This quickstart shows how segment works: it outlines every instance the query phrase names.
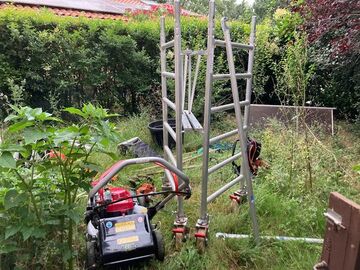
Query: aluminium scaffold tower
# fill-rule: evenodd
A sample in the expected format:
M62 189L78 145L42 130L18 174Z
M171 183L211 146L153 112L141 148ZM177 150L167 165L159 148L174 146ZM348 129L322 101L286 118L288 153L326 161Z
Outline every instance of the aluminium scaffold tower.
M174 164L179 170L183 171L183 132L189 130L199 131L203 133L203 155L200 217L197 222L195 235L200 251L205 247L208 235L209 221L207 210L207 204L235 185L240 183L240 192L235 192L236 196L247 194L250 207L250 212L255 240L258 241L258 229L250 169L248 164L247 145L247 137L250 101L251 97L252 70L254 57L255 25L255 17L252 18L250 41L249 45L231 42L230 31L225 18L222 21L222 29L224 33L225 40L216 40L214 35L215 19L215 0L209 0L208 36L207 49L203 51L181 50L181 29L180 18L181 10L179 0L174 0L174 39L166 42L165 17L161 17L160 50L162 98L163 128L163 146L165 159ZM238 158L242 158L241 174L208 197L208 185L209 175ZM211 144L235 135L239 138L241 151L233 156L210 168L209 167L209 149ZM203 128L191 111L194 99L201 58L204 54L207 58L205 93L204 120ZM229 110L235 109L237 129L214 137L210 139L210 119L212 113ZM233 103L214 107L211 104L213 80L230 79L233 99ZM183 198L178 195L178 206L173 231L177 246L186 239L188 233L187 220L183 207ZM214 54L215 46L225 47L227 56L229 70L229 74L213 74ZM233 48L249 50L248 69L246 73L236 73L233 58ZM167 71L166 50L174 47L174 55L175 63L173 72ZM239 101L239 96L237 84L237 79L246 79L246 101ZM175 103L168 98L167 79L173 79L175 83ZM175 112L175 129L169 124L169 108ZM176 143L176 153L175 156L169 146L169 134ZM193 81L191 60L194 55L197 59ZM185 111L185 102L186 90L188 88L187 109ZM166 178L168 179L173 176L166 172ZM244 107L244 115L243 115L240 107ZM185 86L188 81L188 87Z
M250 208L250 213L255 241L258 243L259 239L259 233L256 215L255 200L252 187L252 176L249 167L247 149L247 137L249 114L251 99L252 77L255 44L255 32L256 18L252 17L250 40L248 44L244 44L236 43L231 41L230 30L226 18L222 18L221 25L224 36L224 40L219 40L215 39L215 4L214 0L209 0L209 6L208 29L207 52L207 60L205 90L204 121L203 130L203 155L200 217L197 222L195 236L198 249L200 250L204 249L207 242L209 225L209 217L207 211L207 205L226 191L239 183L240 190L234 193L235 196L247 195ZM240 145L241 151L234 155L209 168L209 146L219 141L230 137L236 135ZM241 174L208 196L208 191L209 175L228 164L241 157ZM237 129L210 138L211 114L227 110L235 110L236 121ZM212 107L212 96L213 82L217 80L228 80L230 78L233 103ZM214 74L214 50L216 46L221 47L225 47L226 51L229 73L225 74ZM243 49L248 51L248 65L246 73L236 73L233 54L233 49ZM239 92L237 82L238 79L246 79L246 97L244 101L239 101ZM242 106L245 110L242 114Z

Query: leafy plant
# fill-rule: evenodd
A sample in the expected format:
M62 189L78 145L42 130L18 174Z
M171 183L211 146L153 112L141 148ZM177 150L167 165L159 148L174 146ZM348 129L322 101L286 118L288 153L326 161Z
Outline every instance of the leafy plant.
M304 106L307 98L307 89L310 79L314 72L314 66L309 63L307 48L307 41L306 36L302 35L299 33L295 33L295 41L287 44L285 55L281 62L281 66L277 71L277 77L278 85L277 90L278 94L281 98L282 102L286 105L292 104L298 106Z
M40 108L21 107L11 106L15 113L8 116L4 121L13 123L8 127L8 131L13 137L0 145L0 164L2 184L1 193L1 224L2 233L0 237L1 242L1 253L10 254L21 249L24 256L16 261L17 265L41 265L40 261L34 262L30 260L34 255L45 251L43 245L39 244L38 239L52 239L51 243L46 247L55 249L51 258L54 265L61 265L61 261L68 263L68 269L73 269L76 252L74 252L74 233L75 227L82 218L82 208L79 204L83 191L89 190L91 179L100 167L98 162L91 161L91 156L96 153L103 153L115 158L114 153L108 151L110 142L118 140L114 125L107 119L117 115L108 113L105 109L88 104L79 109L71 107L63 110L79 118L79 122L75 124L69 124L45 112ZM59 254L63 260L56 260Z
M9 88L11 92L11 98L13 105L18 106L24 106L25 96L25 88L26 80L22 80L20 84L21 85L16 84L14 80L12 79L8 79L8 82Z
M285 9L280 9L280 8L275 11L273 18L274 22L274 26L273 31L274 29L276 39L280 42L284 42L286 45L286 43L295 39L294 33L295 34L296 32L297 27L298 27L302 21L301 17L296 13L290 12L289 10Z
M305 133L305 149L307 164L306 169L308 173L308 181L307 185L312 190L313 182L313 171L309 146L308 129L306 122L306 112L305 107L309 82L314 73L314 65L310 64L308 59L307 44L307 40L306 36L295 32L294 35L294 42L289 42L286 47L285 57L282 59L280 68L277 71L278 85L277 89L278 95L282 100L285 105L295 105L296 113L294 117L296 125L296 134L291 136L292 148L291 152L290 181L292 181L292 179L294 168L294 161L297 157L297 153L295 150L294 145L298 138L299 127L302 127Z

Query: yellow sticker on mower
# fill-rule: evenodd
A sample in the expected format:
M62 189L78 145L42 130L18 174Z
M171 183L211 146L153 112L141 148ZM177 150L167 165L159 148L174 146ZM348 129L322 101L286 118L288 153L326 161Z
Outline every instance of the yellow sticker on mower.
M115 226L115 231L116 233L121 232L131 231L136 229L135 225L135 221L125 221L127 222L116 223Z
M139 241L139 237L137 236L132 236L130 237L129 237L117 239L117 244L119 245L131 243Z

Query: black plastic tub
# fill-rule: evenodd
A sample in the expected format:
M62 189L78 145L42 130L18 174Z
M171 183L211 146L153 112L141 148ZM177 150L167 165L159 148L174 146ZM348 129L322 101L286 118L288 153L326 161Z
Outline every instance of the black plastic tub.
M162 120L158 120L158 121L151 122L148 126L149 129L152 137L153 141L161 147L163 147L163 122ZM169 147L173 149L176 145L175 141L173 139L169 133L168 136ZM168 119L168 122L171 127L176 131L176 123L175 119Z

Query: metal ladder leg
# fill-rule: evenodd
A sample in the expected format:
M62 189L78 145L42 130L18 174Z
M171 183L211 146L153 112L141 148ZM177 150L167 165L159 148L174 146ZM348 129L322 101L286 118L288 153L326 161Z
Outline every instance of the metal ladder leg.
M174 5L175 14L174 40L167 42L165 40L165 18L161 17L160 49L161 71L162 101L163 119L163 137L164 157L177 167L181 172L183 168L183 162L182 121L183 101L182 103L183 79L183 71L181 55L181 39L180 16L180 4L179 0L175 0ZM176 217L174 223L174 227L173 232L177 240L182 242L185 238L187 233L187 218L184 213L182 196L177 196L178 205ZM166 61L166 49L170 48L174 46L175 58L175 69L174 73L166 71L167 66ZM175 102L170 101L167 96L167 78L175 79ZM175 132L168 122L168 111L169 107L175 111ZM168 137L169 133L176 143L176 155L175 157L169 146ZM172 175L167 171L165 171L166 179L172 178ZM163 185L164 188L168 188L166 181ZM179 185L182 185L182 180L179 178ZM172 197L170 194L169 199Z
M210 130L211 104L212 87L213 75L214 53L214 33L215 21L214 23L215 15L215 0L210 0L209 3L208 31L207 50L207 67L205 87L205 101L204 110L203 141L203 157L202 172L201 195L200 213L200 217L197 222L196 227L196 231L195 235L199 251L205 247L207 241L208 231L208 226L209 220L207 212L207 202L208 180L209 151Z
M235 110L236 120L238 128L238 133L241 147L242 159L242 171L246 184L248 199L250 207L250 214L252 222L254 236L257 243L259 242L259 233L256 215L255 200L253 192L251 175L249 167L247 151L247 138L243 127L243 123L242 114L240 106L234 106ZM235 67L233 58L233 54L230 33L229 27L226 24L226 20L224 17L221 22L225 40L227 57L229 68L231 84L233 99L235 104L239 104L239 99L237 83ZM251 65L252 68L252 62Z
M168 77L164 76L164 72L166 72L166 65L167 67L166 58L166 47L164 46L165 42L165 17L162 16L160 20L161 31L160 34L160 49L161 71L161 77L162 99L162 107L163 127L168 121L168 107L167 102L163 101L167 99L167 78ZM168 140L168 130L165 128L163 128L163 141L164 153L164 157L167 161L170 158L166 150L165 152L165 149L169 147ZM171 188L169 183L168 176L165 176L163 183L162 189L165 190L170 190Z
M183 169L183 153L182 130L182 121L183 107L182 103L183 81L183 65L181 55L181 36L180 13L181 13L180 2L179 0L174 0L175 10L175 18L174 41L175 63L175 91L176 119L176 162L177 167L181 172ZM174 225L177 227L185 227L187 223L187 219L184 213L183 206L183 197L178 195L178 210L176 219Z
M247 128L249 124L250 106L251 102L252 84L252 78L247 78L246 81L246 100L249 104L245 105L244 116L244 127L246 128L245 133L246 139L247 137ZM251 26L251 30L249 44L254 47L255 47L255 43L256 23L256 17L252 16ZM248 62L247 73L252 74L253 70L254 54L254 49L250 50L249 51L248 58ZM240 188L240 192L244 190L245 190L245 185L244 180L242 182L241 180Z

